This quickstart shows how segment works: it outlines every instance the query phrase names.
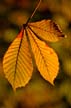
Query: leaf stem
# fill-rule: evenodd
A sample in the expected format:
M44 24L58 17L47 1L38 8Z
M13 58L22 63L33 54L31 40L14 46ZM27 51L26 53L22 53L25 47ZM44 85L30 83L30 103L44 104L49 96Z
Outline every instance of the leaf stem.
M37 5L32 14L27 21L26 24L27 25L30 20L34 15L39 6L41 2L41 0L39 0L38 4Z

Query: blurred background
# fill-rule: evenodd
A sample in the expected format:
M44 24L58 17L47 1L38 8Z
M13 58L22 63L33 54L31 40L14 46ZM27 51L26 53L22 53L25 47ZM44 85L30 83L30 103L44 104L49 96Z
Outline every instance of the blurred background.
M71 108L71 0L40 0L42 1L39 7L39 8L34 16L31 20L32 21L36 21L44 19L51 19L55 21L60 26L62 30L67 36L67 38L55 43L50 43L50 45L53 49L54 48L58 55L60 63L60 68L59 73L56 79L55 80L55 85L54 87L42 78L37 70L34 72L32 77L28 85L23 88L17 89L17 90L14 94L12 87L4 76L3 72L2 61L4 55L7 49L10 44L14 39L18 33L22 25L22 24L26 22L28 18L31 14L35 7L38 1L39 0L0 0L0 108Z

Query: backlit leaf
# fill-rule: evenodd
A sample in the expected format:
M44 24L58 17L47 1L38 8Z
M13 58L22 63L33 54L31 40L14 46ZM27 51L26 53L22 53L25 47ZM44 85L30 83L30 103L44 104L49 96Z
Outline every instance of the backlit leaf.
M54 42L59 40L63 37L65 36L61 31L57 24L56 25L53 21L49 20L41 20L43 21L34 22L36 23L32 22L34 23L29 23L29 27L30 27L33 32L34 30L34 33L36 33L38 37L47 41Z
M3 62L4 73L6 77L11 84L14 90L19 87L25 86L27 84L31 77L33 69L31 55L29 51L29 45L28 45L26 36L25 31L23 28L21 31L13 42L8 49L4 57Z
M32 52L33 52L37 67L40 73L43 77L44 79L48 81L52 84L53 84L53 82L58 73L59 67L58 56L57 55L52 48L51 48L47 45L46 44L46 43L38 39L35 35L31 30L32 29L27 29L27 33L29 38L32 50Z
M49 41L54 42L59 40L64 36L57 25L53 22L50 20L43 20L33 23L29 23L23 24L22 30L21 31L9 48L4 57L3 62L3 66L5 75L8 80L11 84L14 90L19 87L22 87L26 85L29 81L32 75L33 70L33 66L32 55L33 54L36 65L40 73L44 79L48 81L52 84L54 84L54 80L56 77L58 73L59 67L59 63L57 54L55 53L53 49L48 46L44 41Z

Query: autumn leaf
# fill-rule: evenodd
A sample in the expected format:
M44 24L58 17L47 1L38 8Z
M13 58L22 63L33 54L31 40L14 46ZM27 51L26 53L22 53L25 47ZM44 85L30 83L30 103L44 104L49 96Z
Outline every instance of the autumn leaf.
M65 37L65 36L60 29L60 27L51 20L40 20L42 21L35 22L28 24L31 29L35 34L36 32L36 34L38 37L39 38L43 40L50 41L51 42L55 42L60 40L61 39L63 38L61 37Z
M59 68L59 64L58 57L54 50L47 45L45 41L54 42L58 41L65 36L61 31L58 25L53 22L54 21L49 20L45 20L34 22L29 23L30 19L32 18L38 7L41 1L42 0L39 0L39 2L37 6L31 16L23 26L20 32L16 38L10 46L7 51L3 59L3 67L5 76L8 80L12 86L14 90L19 87L23 87L28 83L31 78L33 71L33 61L32 57L33 55L36 64L35 64L41 75L45 80L49 81L52 85L54 84L54 80L56 77L58 73Z
M48 81L52 84L53 84L53 82L58 73L59 68L59 64L57 55L52 48L51 48L44 42L38 39L33 32L29 29L27 29L27 33L30 41L32 52L33 52L37 67L40 73L43 77L44 79Z
M32 61L31 55L29 49L29 45L28 45L26 36L25 31L23 28L20 33L18 35L14 41L10 46L7 51L3 59L3 65L4 73L6 77L11 84L14 90L19 87L24 86L27 84L30 79L32 75L33 70Z
M32 75L33 69L32 54L33 53L36 64L37 67L40 73L44 79L48 81L52 84L58 73L59 67L58 57L57 55L52 48L49 47L45 42L40 40L38 37L40 37L42 33L42 39L44 40L45 37L45 40L54 41L56 41L63 37L64 37L62 33L56 25L55 23L52 24L51 22L50 24L48 23L53 21L44 20L42 20L42 21L34 23L28 23L28 25L26 25L24 24L22 29L16 38L10 46L7 51L3 59L3 65L4 73L6 77L11 84L14 90L19 87L25 86L29 81L30 80ZM41 25L44 25L44 22L46 21L45 26L39 26L41 22ZM33 52L31 54L30 47L32 51ZM51 28L52 29L47 29L47 28ZM41 31L38 30L41 29ZM34 25L35 23L35 27Z

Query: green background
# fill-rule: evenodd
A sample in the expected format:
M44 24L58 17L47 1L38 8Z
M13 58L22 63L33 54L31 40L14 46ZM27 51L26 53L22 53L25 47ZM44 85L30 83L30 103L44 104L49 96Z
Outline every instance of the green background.
M46 81L42 78L37 70L35 70L31 79L27 86L23 87L24 88L19 89L18 88L16 92L14 92L11 86L5 77L3 71L2 63L3 57L7 49L10 44L14 39L17 35L23 23L25 23L31 14L35 7L38 2L38 0L0 0L0 108L71 108L71 0L41 0L41 4L40 4L39 8L31 20L32 21L36 21L44 19L50 19L54 21L60 26L62 31L67 35L67 38L55 43L49 43L52 48L54 48L58 55L60 63L60 68L59 73L56 79L55 80L55 86L53 86Z

